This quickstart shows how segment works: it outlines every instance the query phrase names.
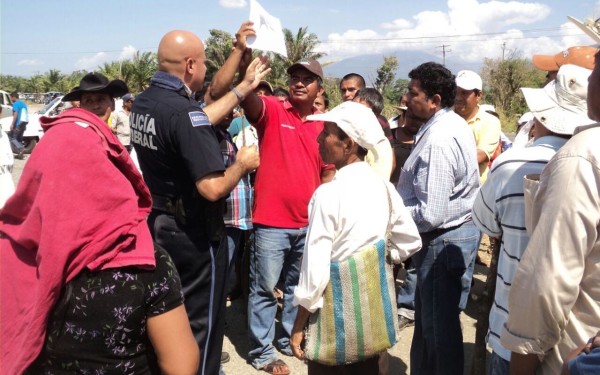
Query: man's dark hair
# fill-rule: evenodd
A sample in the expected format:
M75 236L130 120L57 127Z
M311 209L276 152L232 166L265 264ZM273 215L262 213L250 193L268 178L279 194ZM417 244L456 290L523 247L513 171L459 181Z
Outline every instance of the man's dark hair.
M362 88L366 87L366 83L364 78L359 74L355 73L349 73L344 76L340 82L340 86L341 84L341 82L348 80L353 79L357 80L361 88Z
M454 104L456 93L456 87L455 76L446 68L442 65L434 62L428 62L422 64L410 71L408 75L410 79L418 80L421 88L429 99L431 98L438 93L441 97L441 107L452 107Z
M321 96L323 99L324 106L327 110L329 107L330 101L328 97L328 95L324 90L322 94L321 95Z
M289 94L288 90L287 90L282 87L278 86L273 91L273 96L284 96L289 99Z
M18 92L12 92L10 95L11 98L19 98L19 96Z
M354 99L355 100L359 98L367 102L376 116L380 115L383 110L384 106L384 101L383 97L379 91L373 88L365 88L361 89L355 94Z

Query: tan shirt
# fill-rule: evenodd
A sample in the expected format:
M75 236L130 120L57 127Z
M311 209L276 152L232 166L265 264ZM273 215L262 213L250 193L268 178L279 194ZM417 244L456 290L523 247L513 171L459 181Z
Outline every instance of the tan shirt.
M499 144L501 129L501 124L498 118L486 112L480 108L476 115L467 122L473 132L477 149L483 151L487 155L488 160L479 164L480 183L481 185L486 181L489 170L488 166L489 160L494 153Z
M531 237L512 283L509 299L509 316L501 338L502 345L511 351L522 354L537 354L542 361L538 374L559 374L562 363L569 353L584 343L599 330L600 324L600 150L596 142L600 137L600 124L595 124L576 135L553 157L541 174L539 181L530 180L525 183L526 220Z

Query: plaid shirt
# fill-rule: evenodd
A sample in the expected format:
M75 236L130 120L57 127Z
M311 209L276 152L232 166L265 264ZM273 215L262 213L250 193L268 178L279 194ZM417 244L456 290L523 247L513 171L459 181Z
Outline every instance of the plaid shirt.
M475 197L479 187L479 177L475 141L472 132L462 118L449 109L445 108L439 111L420 128L416 136L413 150L403 166L397 189L417 226L421 234L437 229L450 228L460 225L471 218L471 211Z
M247 230L252 229L252 218L251 214L253 191L250 185L250 175L245 175L240 180L235 188L234 188L226 199L226 212L224 216L224 220L225 226L238 228L242 230ZM224 129L216 128L217 137L219 141L225 167L231 166L235 161L237 149L229 133Z

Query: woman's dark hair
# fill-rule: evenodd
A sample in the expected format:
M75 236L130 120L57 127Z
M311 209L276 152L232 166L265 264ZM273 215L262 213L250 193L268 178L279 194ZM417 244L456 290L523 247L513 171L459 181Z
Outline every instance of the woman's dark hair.
M324 106L326 109L329 109L330 99L329 101L328 95L324 90L321 96L323 98Z
M430 98L437 94L439 94L441 98L441 107L452 107L454 104L456 93L456 87L455 76L446 68L442 65L434 62L427 62L410 71L408 75L410 79L418 80L421 88L428 98Z

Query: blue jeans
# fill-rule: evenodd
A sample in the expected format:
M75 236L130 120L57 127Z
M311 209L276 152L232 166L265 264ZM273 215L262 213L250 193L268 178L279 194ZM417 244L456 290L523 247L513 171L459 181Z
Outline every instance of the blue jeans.
M228 276L232 270L236 259L237 251L239 248L239 243L243 233L241 229L233 227L226 227L227 242L228 256Z
M589 375L596 374L600 373L600 348L595 348L588 354L583 353L568 362L568 367L570 375Z
M470 254L466 254L467 268L461 279L462 289L459 307L461 311L465 309L467 305L470 293L474 271L475 264L480 243L482 239L483 233L480 231L477 245Z
M27 126L28 122L22 122L11 131L7 132L13 151L17 153L24 151L23 140L23 136Z
M397 295L397 300L398 314L414 321L415 301L414 303L415 295L415 291L417 284L417 275L415 267L415 262L411 259L406 271L406 276L404 282L398 290Z
M275 337L275 319L277 311L277 301L273 291L281 275L284 281L283 292L283 308L281 320L282 326L281 334L277 341L276 345L284 355L292 356L289 341L297 310L292 303L294 290L298 283L299 273L304 246L307 228L293 229L276 228L256 225L251 241L248 308L248 319L250 346L249 359L255 368L260 369L277 358L273 341Z
M494 352L492 352L489 358L488 370L487 375L509 375L510 363L511 362L504 359Z
M417 286L415 294L415 327L410 356L411 362L411 375L439 375L443 374L462 375L464 364L463 339L460 323L460 303L462 288L462 277L467 269L470 256L477 249L480 234L474 224L470 221L449 230L440 230L421 234L423 248L413 256L417 273Z

